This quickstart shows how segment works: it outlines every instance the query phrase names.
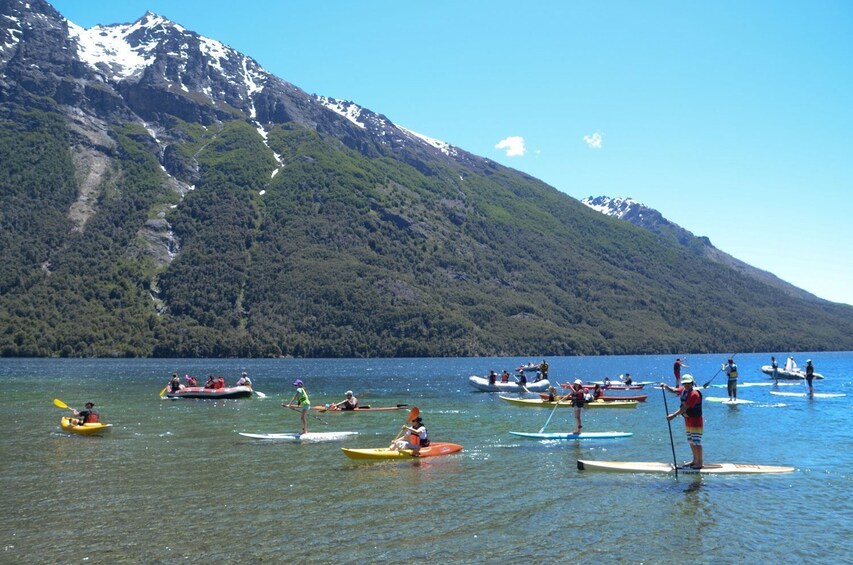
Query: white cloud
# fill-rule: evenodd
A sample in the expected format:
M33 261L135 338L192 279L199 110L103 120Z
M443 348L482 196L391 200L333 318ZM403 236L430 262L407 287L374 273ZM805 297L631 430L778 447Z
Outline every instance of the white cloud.
M505 150L508 157L523 156L526 152L524 137L518 136L510 136L500 141L494 148Z
M601 149L603 146L603 137L600 133L596 132L591 135L584 135L583 139L590 149Z

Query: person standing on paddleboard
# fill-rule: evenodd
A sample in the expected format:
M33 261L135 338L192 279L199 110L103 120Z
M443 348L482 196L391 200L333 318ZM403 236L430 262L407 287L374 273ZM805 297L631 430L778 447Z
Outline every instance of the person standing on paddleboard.
M730 401L737 401L737 389L738 369L732 358L729 358L726 364L723 364L722 369L726 372L727 378L727 390Z
M692 452L692 461L684 466L688 466L693 469L701 469L703 465L703 448L701 442L704 423L702 413L702 396L700 391L695 389L694 379L691 375L685 374L681 381L682 386L677 388L671 387L663 383L660 385L665 389L680 396L681 402L679 409L675 412L666 416L669 421L680 415L684 416L687 439Z
M813 389L814 369L811 359L807 359L805 371L806 375L805 379L808 385L809 391L809 396L813 397L814 393Z
M301 413L302 434L308 433L307 416L311 408L311 406L307 391L302 380L297 378L292 385L297 387L295 394L287 405L289 407L293 406L293 402L296 401Z
M775 356L771 356L771 358L772 378L774 379L774 384L778 384L778 364L775 358Z
M687 368L687 365L683 363L681 359L677 358L674 364L673 369L675 380L675 386L678 387L680 386L681 372L682 367Z
M586 398L586 392L580 379L576 379L573 384L570 395L573 407L576 425L576 427L573 433L578 434L582 433L582 411Z

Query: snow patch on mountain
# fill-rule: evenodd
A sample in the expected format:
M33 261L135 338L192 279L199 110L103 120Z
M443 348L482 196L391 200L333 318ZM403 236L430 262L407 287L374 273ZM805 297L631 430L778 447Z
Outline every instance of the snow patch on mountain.
M316 96L316 100L325 107L344 117L361 128L366 128L365 122L359 121L363 109L355 103L343 100L338 100L334 98L322 96Z
M456 148L450 144L446 142L432 138L401 126L397 125L396 127L408 135L428 144L429 145L438 149L447 156L456 156L457 154Z
M645 205L629 197L625 198L613 198L605 196L594 197L590 196L581 200L581 202L590 208L611 217L622 219L630 212L638 208L643 209L647 208Z

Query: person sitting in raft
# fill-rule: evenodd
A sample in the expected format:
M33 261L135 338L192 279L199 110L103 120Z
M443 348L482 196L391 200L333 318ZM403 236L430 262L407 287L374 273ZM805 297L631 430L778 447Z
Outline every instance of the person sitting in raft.
M91 402L85 402L85 409L81 411L74 410L74 415L78 418L77 425L82 425L86 423L99 423L99 413L94 408L94 404Z
M605 376L603 380L604 386L605 389L610 387L611 382L610 381L609 377Z
M630 375L630 373L626 373L624 379L623 383L626 385L631 385L633 381Z
M358 406L358 402L357 398L353 396L353 392L349 389L345 394L346 398L342 401L331 405L331 409L344 410L356 410Z
M504 383L508 383L509 381L510 376L508 372L504 369L501 375L501 382Z
M169 390L174 393L179 391L183 386L180 381L180 379L177 374L178 373L173 373L173 374L169 382Z
M240 380L239 378L235 386L245 386L250 388L252 387L252 383L246 372L242 372L241 375Z
M517 384L523 388L526 388L527 380L525 373L523 371L518 374L516 381L517 379Z
M429 446L430 442L426 428L423 424L423 419L419 416L412 422L412 426L404 426L406 432L403 439L396 441L389 449L401 450L406 449L412 450L412 456L416 457L420 455L420 449Z
M496 383L497 375L495 371L491 370L489 373L488 378L488 382L490 385L494 385Z
M550 386L548 390L548 402L554 402L556 399L556 389L554 386Z
M193 376L190 376L185 374L185 379L187 382L187 386L192 387L197 387L198 385L197 379Z
M216 388L216 382L212 374L207 378L207 379L204 385L204 388L208 389L212 389Z
M219 389L221 389L225 388L225 381L224 377L221 376L216 379L216 383L214 388Z
M603 391L604 392L602 388L599 384L595 384L592 393L592 400L595 401L599 400L603 395Z

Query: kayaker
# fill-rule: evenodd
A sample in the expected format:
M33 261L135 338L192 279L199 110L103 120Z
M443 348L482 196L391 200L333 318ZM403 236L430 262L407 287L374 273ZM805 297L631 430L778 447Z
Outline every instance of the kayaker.
M246 372L242 372L241 375L240 380L239 378L235 386L245 386L250 388L252 387L252 383Z
M86 402L84 410L80 411L74 410L74 415L79 419L76 425L82 425L86 423L99 423L99 413L94 408L94 404L91 402Z
M357 409L358 405L358 399L354 396L352 391L348 390L345 394L345 398L343 401L333 404L334 408L332 409L347 410L353 410Z
M549 386L548 391L548 402L554 402L556 399L556 388L553 386Z
M580 434L582 430L582 411L586 398L586 392L580 379L576 379L573 384L571 393L570 394L573 406L576 425L575 429L573 433Z
M173 374L169 382L169 388L171 392L178 392L182 387L180 379L177 373L173 373Z
M661 382L661 387L680 396L681 403L679 409L675 412L666 416L669 421L680 415L684 416L687 439L692 452L692 461L685 465L695 469L700 469L703 465L703 449L701 443L703 433L702 396L700 391L696 389L693 377L686 373L681 380L682 387L675 388Z
M809 391L809 396L813 397L814 393L813 389L814 369L811 359L808 359L806 363L805 374L806 372L806 381L808 385Z
M674 364L673 369L674 374L675 378L675 386L680 387L681 371L682 368L687 368L687 365L679 358L677 358Z
M630 375L630 373L626 373L625 376L624 381L623 381L625 385L631 385L633 381Z
M423 424L423 419L419 416L414 419L411 426L404 426L406 432L402 440L396 442L396 450L407 449L412 450L412 456L419 456L421 448L429 446L430 441L428 437L428 433L426 428Z
M301 379L297 379L293 382L293 386L297 387L295 394L286 406L291 407L293 406L293 402L296 401L301 413L302 434L308 433L307 416L311 408L311 406L306 387Z
M592 394L593 401L599 400L603 395L603 391L602 387L598 384L595 384L593 389Z
M729 358L722 368L726 372L727 378L727 390L729 398L732 401L737 400L737 389L738 369L732 358Z

